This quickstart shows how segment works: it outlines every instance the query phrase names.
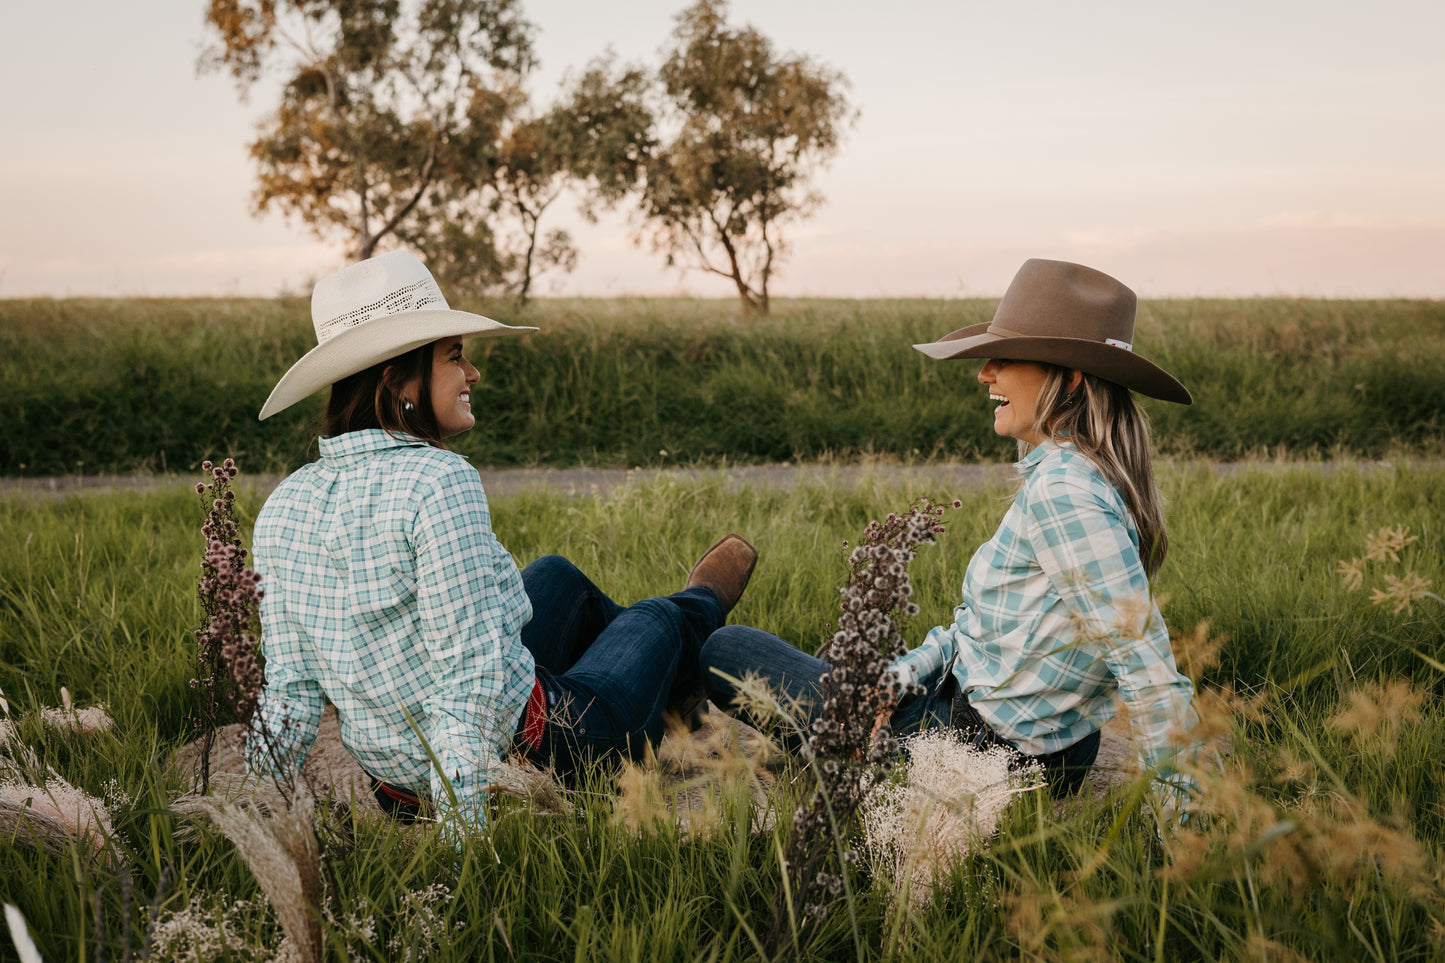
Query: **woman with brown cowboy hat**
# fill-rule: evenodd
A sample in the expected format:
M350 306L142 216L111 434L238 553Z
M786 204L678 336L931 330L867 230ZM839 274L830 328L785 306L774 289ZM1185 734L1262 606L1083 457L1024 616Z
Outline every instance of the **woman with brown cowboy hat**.
M907 694L895 712L876 721L898 735L934 725L956 725L977 745L1003 745L1040 763L1055 794L1076 790L1096 757L1100 727L1114 714L1120 697L1127 704L1143 762L1177 789L1190 790L1190 781L1170 766L1194 722L1192 683L1179 672L1149 582L1166 558L1167 536L1151 463L1148 425L1130 390L1188 405L1192 397L1176 379L1133 352L1136 297L1114 278L1079 264L1033 259L1021 267L990 322L961 329L916 349L936 359L988 358L977 377L994 405L994 430L1019 441L1021 486L994 537L976 550L966 570L953 624L936 627L892 668ZM819 680L828 664L769 634L740 625L715 631L702 649L702 664L711 699L726 710L736 705L733 681L755 673L815 715Z
M480 375L464 354L463 338L510 336L535 331L450 309L430 272L410 254L393 252L346 267L316 284L311 305L318 345L285 373L260 412L262 420L330 385L318 460L290 475L273 491L256 520L253 550L264 593L261 618L266 680L248 744L250 767L261 773L291 777L298 771L316 736L324 700L337 705L344 744L372 779L379 803L407 819L427 802L471 827L486 822L485 791L504 755L515 751L567 775L594 759L640 756L662 736L664 712L691 708L670 704L670 693L700 689L696 654L709 633L721 626L746 585L757 554L740 536L726 535L697 562L680 593L621 607L560 556L545 556L521 571L493 533L487 501L477 472L444 442L476 424L469 391Z

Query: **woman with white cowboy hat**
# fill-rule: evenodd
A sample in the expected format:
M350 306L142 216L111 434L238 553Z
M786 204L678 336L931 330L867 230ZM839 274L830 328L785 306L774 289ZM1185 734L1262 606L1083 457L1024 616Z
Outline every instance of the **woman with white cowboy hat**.
M975 552L966 570L953 624L936 627L892 668L906 695L893 713L874 722L900 734L935 725L956 725L977 745L1003 745L1042 764L1051 789L1059 794L1075 790L1095 760L1101 726L1114 714L1120 697L1128 706L1143 762L1180 790L1192 783L1170 765L1194 723L1192 683L1180 673L1148 581L1164 562L1168 542L1151 464L1148 425L1130 390L1188 405L1191 395L1175 378L1133 352L1136 295L1113 277L1074 263L1032 259L1019 270L989 323L967 327L915 348L937 359L984 358L978 378L994 405L994 430L1019 441L1021 486L995 535ZM711 699L722 708L732 708L736 694L731 681L755 672L815 714L820 676L828 665L769 634L740 625L715 631L703 648L702 664Z
M662 736L664 712L691 708L670 703L670 693L701 690L696 658L701 644L724 620L747 584L757 553L738 535L725 536L698 561L681 592L623 607L614 603L564 558L546 555L521 572L494 535L480 476L444 442L475 424L469 391L480 375L463 354L463 338L521 335L533 330L450 309L428 270L410 254L394 252L354 264L318 282L311 303L318 344L283 376L259 413L262 420L330 385L318 460L287 477L270 496L256 520L253 550L264 593L261 618L266 680L247 747L252 769L289 777L298 771L316 736L325 700L338 707L343 743L369 775L383 808L409 819L428 802L472 827L486 822L485 791L505 753L516 752L566 775L599 758L640 756Z

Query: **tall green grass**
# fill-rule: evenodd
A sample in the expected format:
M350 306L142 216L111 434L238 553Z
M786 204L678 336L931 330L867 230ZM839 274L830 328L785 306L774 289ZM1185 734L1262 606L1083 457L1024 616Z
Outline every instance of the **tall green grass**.
M935 363L908 347L991 317L992 301L783 301L771 318L740 322L729 303L679 300L539 301L524 311L494 310L501 320L541 327L533 338L475 342L470 351L483 376L472 396L480 427L456 440L460 450L486 465L641 466L726 462L749 463L879 453L908 460L1006 458L1011 447L994 435L973 362ZM187 471L206 457L233 454L256 471L285 472L309 458L323 397L319 395L261 425L254 417L280 374L314 344L307 306L302 300L0 300L0 405L9 425L0 443L0 475ZM1342 452L1371 457L1395 449L1438 453L1445 436L1445 304L1426 301L1145 301L1137 332L1139 351L1180 376L1196 395L1192 408L1147 402L1165 451L1229 459L1259 452Z
M1258 790L1306 823L1323 799L1357 799L1366 814L1424 844L1435 878L1412 882L1371 863L1356 877L1283 878L1269 871L1278 840L1248 852L1219 845L1202 867L1174 878L1151 821L1123 794L1057 815L1037 797L1021 801L990 848L963 862L928 909L911 921L888 910L892 881L858 877L858 944L844 912L828 918L809 958L1231 960L1300 957L1313 960L1445 960L1440 940L1445 738L1444 676L1431 662L1445 661L1445 610L1431 598L1398 615L1368 600L1387 575L1413 571L1439 587L1445 579L1445 470L1405 463L1390 469L1259 468L1228 476L1181 462L1163 468L1174 547L1157 584L1167 622L1187 631L1204 619L1229 639L1207 682L1271 700L1273 715L1233 719L1236 755L1260 775ZM130 878L132 926L146 904L229 913L240 939L274 947L278 934L258 892L232 846L206 826L188 842L167 803L178 787L161 766L169 750L189 737L190 662L201 509L189 492L0 500L0 683L28 743L65 778L94 795L124 793L114 808L124 866L52 857L0 840L0 898L23 909L48 960L76 959L119 958L126 917L121 877ZM694 841L665 826L634 836L610 820L612 789L601 779L587 786L572 817L541 816L504 802L489 834L458 857L440 837L349 819L327 841L328 883L344 914L374 919L371 938L332 930L332 958L401 959L752 959L780 878L776 849L787 827L751 834L746 803L734 799L721 833ZM732 621L760 625L811 648L824 638L843 578L842 540L855 539L867 520L925 494L965 501L945 518L950 530L912 565L921 613L908 637L949 618L967 556L994 529L1009 495L1003 486L956 493L881 477L858 485L814 484L791 490L663 479L579 498L541 491L493 500L495 529L521 563L551 551L569 555L619 601L676 590L694 558L724 531L743 532L759 546L762 561ZM1330 721L1360 686L1404 678L1431 697L1397 727L1398 753L1361 743ZM114 734L88 738L41 729L27 711L57 702L63 684L80 704L108 703L118 723ZM1362 553L1365 535L1385 526L1408 526L1419 538L1396 563L1371 563L1363 591L1343 588L1334 566ZM423 889L444 885L430 929L419 925ZM1311 781L1289 778L1287 756L1318 760ZM248 529L259 499L241 487L241 518Z

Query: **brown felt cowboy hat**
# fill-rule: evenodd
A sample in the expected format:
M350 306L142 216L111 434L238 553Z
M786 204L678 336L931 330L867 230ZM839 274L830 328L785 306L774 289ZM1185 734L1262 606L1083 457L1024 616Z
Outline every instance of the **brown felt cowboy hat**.
M1084 265L1052 260L1030 259L1020 268L1003 297L991 322L955 330L937 341L913 346L920 351L937 359L990 358L1048 363L1079 370L1155 398L1186 404L1193 402L1189 391L1174 377L1132 351L1137 298L1133 291L1114 278Z

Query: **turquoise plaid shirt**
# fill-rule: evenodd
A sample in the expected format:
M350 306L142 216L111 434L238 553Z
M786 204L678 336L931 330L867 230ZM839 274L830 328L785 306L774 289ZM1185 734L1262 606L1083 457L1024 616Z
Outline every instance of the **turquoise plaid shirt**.
M990 727L1031 756L1058 751L1086 737L1114 715L1119 695L1128 706L1142 761L1183 787L1189 782L1173 774L1168 760L1190 741L1185 731L1194 725L1193 684L1178 671L1168 636L1141 561L1136 527L1119 492L1088 457L1069 446L1045 441L1016 465L1024 482L995 535L974 554L967 568L953 624L932 629L921 645L894 663L902 681L934 685L951 659L958 683Z
M477 472L461 456L404 436L366 429L320 440L321 459L288 476L267 500L257 520L252 548L264 591L261 618L266 680L257 716L270 738L271 754L254 731L247 752L254 770L289 775L299 768L316 737L325 698L339 709L342 741L364 770L378 778L432 798L443 813L451 809L446 782L452 783L462 818L476 826L485 822L484 789L513 738L534 681L534 660L518 638L532 611L515 563L492 532L486 497ZM431 764L421 734L441 765Z

